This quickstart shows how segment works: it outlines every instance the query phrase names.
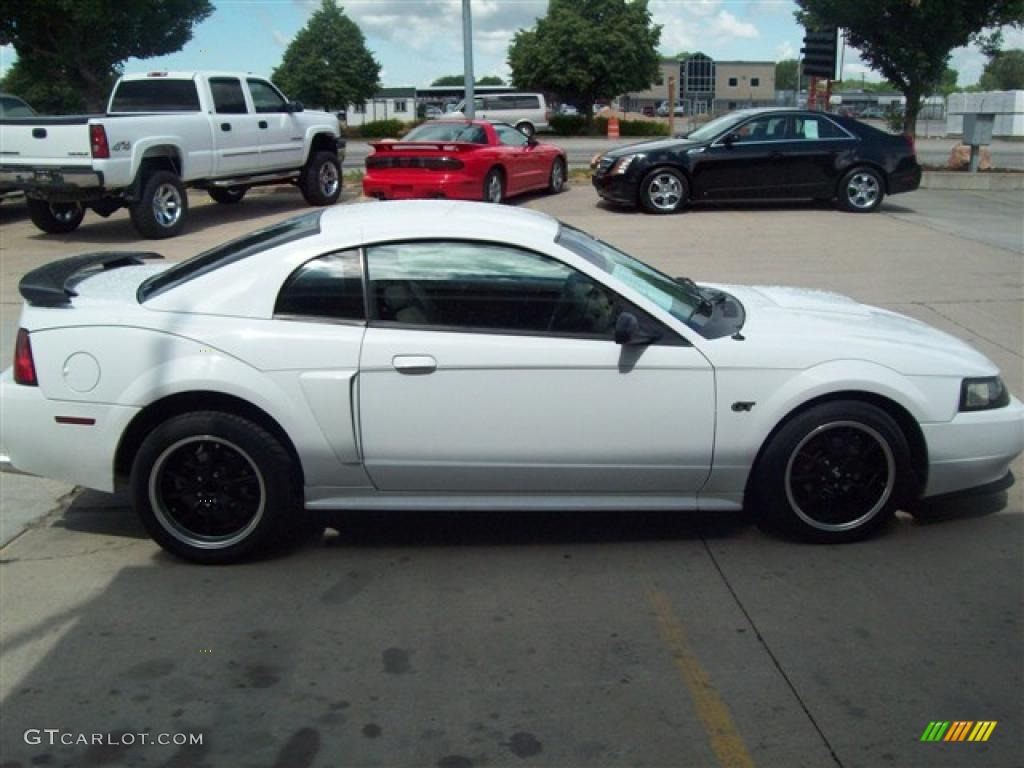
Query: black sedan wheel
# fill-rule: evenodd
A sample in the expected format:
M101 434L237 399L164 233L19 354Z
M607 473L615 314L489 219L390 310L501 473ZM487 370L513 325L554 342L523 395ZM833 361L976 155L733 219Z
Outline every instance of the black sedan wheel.
M248 187L232 187L230 188L212 188L208 190L210 197L216 202L222 204L237 204L245 197Z
M752 486L754 504L760 507L766 521L802 538L829 543L857 540L871 534L890 519L913 485L909 446L898 425L889 415L874 406L858 402L832 402L808 409L785 424L770 441L759 464Z
M640 190L640 198L642 206L649 212L661 214L673 213L679 210L686 202L689 192L687 180L679 172L669 168L660 168L652 171L644 178Z
M866 213L873 211L881 204L884 195L884 186L881 176L875 171L869 168L856 168L845 175L840 183L838 195L841 204L846 211Z
M152 431L142 444L133 464L131 479L133 505L150 534L165 549L179 557L201 563L216 564L232 562L261 553L273 545L293 540L287 526L301 526L302 520L298 510L300 496L289 455L272 434L251 421L227 413L199 412L173 417Z

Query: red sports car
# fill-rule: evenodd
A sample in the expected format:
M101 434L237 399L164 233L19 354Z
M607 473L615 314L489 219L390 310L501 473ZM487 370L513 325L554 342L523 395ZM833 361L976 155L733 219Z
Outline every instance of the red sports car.
M481 200L498 203L505 199L528 191L546 189L553 193L560 191L565 184L567 167L565 152L558 147L538 143L508 124L481 120L439 120L420 124L399 141L372 142L373 153L366 158L366 173L362 182L364 195L381 199L444 198L466 200Z

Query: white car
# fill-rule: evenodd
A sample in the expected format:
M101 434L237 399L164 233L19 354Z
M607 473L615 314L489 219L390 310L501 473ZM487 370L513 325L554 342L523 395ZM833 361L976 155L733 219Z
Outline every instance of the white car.
M834 542L862 537L881 527L898 506L926 497L1011 482L1008 465L1024 446L1024 406L1004 388L995 365L971 347L916 320L830 293L779 287L710 286L669 277L570 226L533 211L446 200L358 204L314 212L260 230L172 266L146 263L151 254L103 253L63 259L28 273L20 283L24 306L13 365L1 380L3 466L107 491L127 483L140 518L160 545L184 558L213 564L250 556L315 523L326 509L734 510L749 504L768 521L811 539Z

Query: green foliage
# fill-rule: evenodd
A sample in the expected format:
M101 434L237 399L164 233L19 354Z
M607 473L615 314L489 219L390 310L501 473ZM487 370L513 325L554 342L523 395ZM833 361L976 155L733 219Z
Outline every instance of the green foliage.
M798 83L798 72L799 62L795 59L785 59L776 63L775 68L775 88L781 90L796 90Z
M840 0L796 0L799 10L795 13L799 21L809 27L833 25L846 29L847 43L858 49L863 59L897 86L907 100L904 131L913 132L923 96L939 88L948 65L952 49L966 45L973 40L983 42L984 31L1009 24L1024 25L1024 0Z
M585 118L581 115L569 115L553 114L548 122L552 130L556 135L563 136L573 136L580 135L584 132L585 126Z
M431 84L433 86L463 86L465 81L464 75L460 74L453 74L440 77L434 80Z
M1013 49L1000 52L991 57L983 72L979 81L982 90L1007 90L1024 89L1024 49Z
M353 138L381 139L386 138L400 138L417 125L424 121L405 122L395 119L387 119L368 122L360 126L349 126L346 130L346 135Z
M433 86L453 86L460 87L464 85L464 75L460 74L453 74L440 77L434 80L431 84ZM475 85L487 85L500 86L505 84L501 78L495 75L489 75L476 80Z
M5 79L16 93L41 109L57 112L89 110L98 112L105 108L111 83L120 73L123 62L130 58L146 59L179 51L191 38L193 27L214 12L209 0L162 0L158 2L138 2L123 0L6 0L0 19L0 45L13 45L19 59Z
M558 93L561 98L578 106L587 121L592 117L592 105L597 98L611 99L628 91L645 89L657 80L661 68L657 49L662 27L653 24L646 0L550 0L547 12L532 29L521 29L515 35L508 51L508 61L515 87Z
M945 97L958 90L958 82L959 74L957 70L947 67L944 72L935 92Z
M621 137L657 137L669 135L667 123L651 120L619 120L619 131ZM607 135L607 129L608 117L595 117L593 123L595 132L601 135Z
M330 109L343 109L352 104L363 103L378 91L380 66L366 47L364 36L358 26L348 18L334 0L322 0L321 7L312 14L308 23L296 36L285 51L281 65L272 72L272 80L292 99L300 100L308 105Z

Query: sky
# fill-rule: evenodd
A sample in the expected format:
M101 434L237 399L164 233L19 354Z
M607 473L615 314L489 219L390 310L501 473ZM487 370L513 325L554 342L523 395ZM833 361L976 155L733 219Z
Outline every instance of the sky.
M664 55L699 50L718 60L777 60L797 57L804 31L794 20L795 4L789 0L650 0L649 6L655 22L662 25L661 50ZM339 4L363 31L368 47L382 67L381 86L426 86L439 76L462 73L461 0L339 0ZM279 63L286 47L320 4L319 0L215 0L216 11L195 29L192 40L178 53L150 59L127 61L125 71L217 69L249 72L266 77ZM547 0L472 0L474 43L474 71L477 77L495 74L507 80L509 72L505 59L509 42L517 29L531 27L547 9ZM956 49L950 64L960 72L959 85L975 84L987 59L975 48ZM845 49L843 78L881 80L858 57L855 50ZM1004 48L1024 47L1024 33L1009 28L1004 34ZM0 75L16 58L11 47L0 47Z

